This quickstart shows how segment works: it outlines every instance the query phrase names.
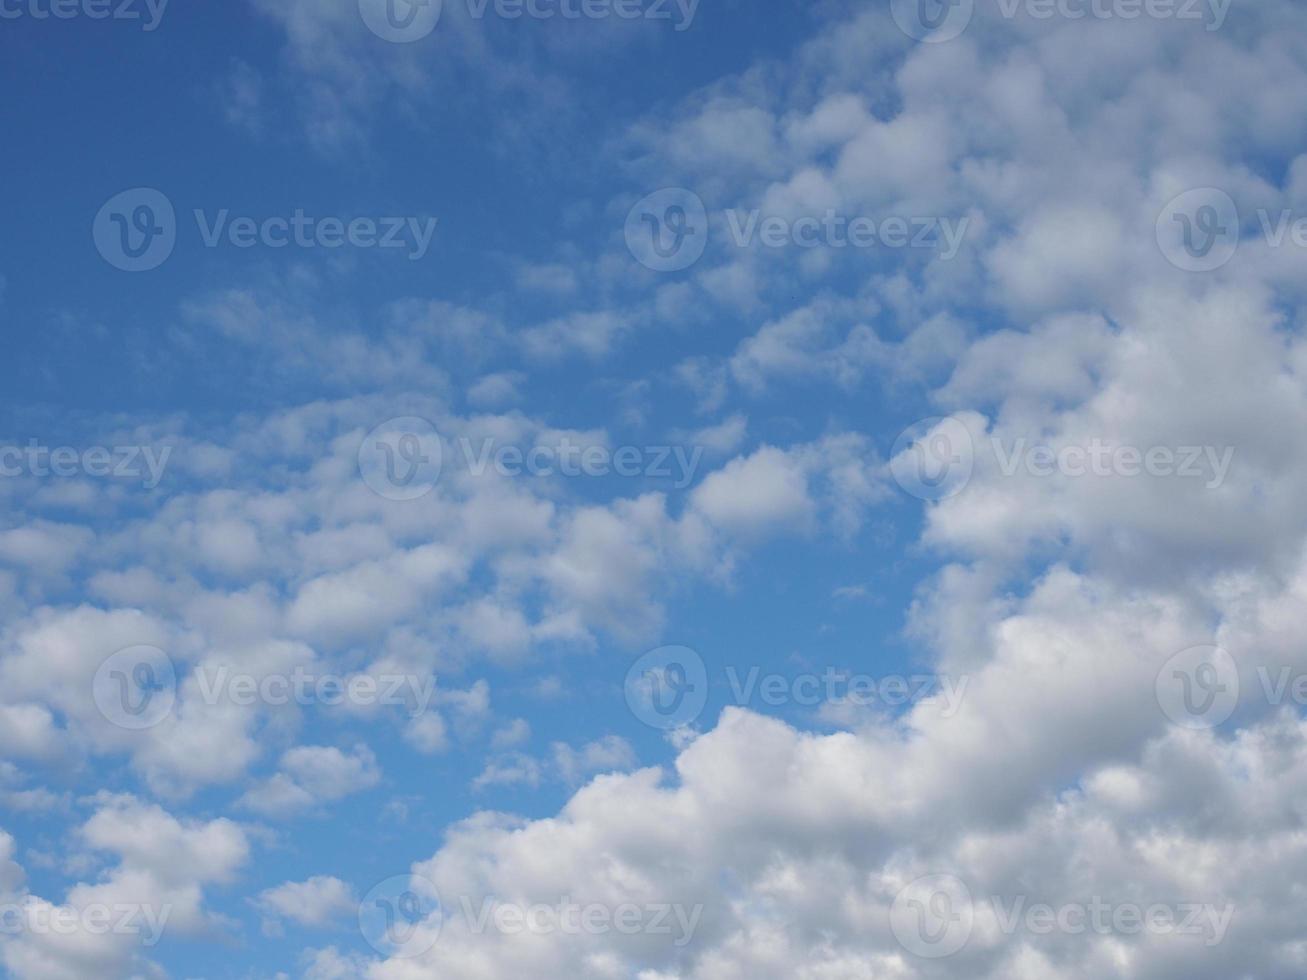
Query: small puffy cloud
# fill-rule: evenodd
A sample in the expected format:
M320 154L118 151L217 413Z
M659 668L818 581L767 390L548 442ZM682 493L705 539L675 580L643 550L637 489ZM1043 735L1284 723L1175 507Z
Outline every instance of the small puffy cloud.
M287 882L274 888L264 890L253 900L254 904L265 916L265 930L275 934L280 920L288 920L310 928L327 928L340 919L356 912L358 902L351 887L340 879L329 876L314 876L302 882Z
M272 817L286 817L373 787L380 783L381 773L373 753L366 745L359 744L347 753L335 747L319 746L300 746L283 753L280 762L280 771L268 780L247 792L240 802L244 807L262 815Z
M634 749L625 739L614 735L610 735L576 748L561 742L554 743L552 747L554 764L563 781L574 785L594 774L605 772L624 771L637 767L637 759Z
M815 517L816 507L809 494L807 474L800 460L782 450L771 446L764 446L748 457L738 458L706 477L693 494L694 505L712 524L730 531L755 534L784 527L803 526Z

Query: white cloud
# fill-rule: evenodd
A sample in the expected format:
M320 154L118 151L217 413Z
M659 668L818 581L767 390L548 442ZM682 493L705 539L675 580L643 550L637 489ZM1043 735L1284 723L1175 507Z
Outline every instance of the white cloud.
M254 901L267 918L268 923L275 931L277 920L286 919L310 928L327 928L340 919L356 912L358 901L349 885L337 878L328 876L315 876L303 882L288 882L260 893Z
M625 739L613 734L575 748L563 742L555 742L552 747L554 764L565 782L575 784L595 773L625 771L636 767L637 761L634 749Z
M248 792L241 800L241 805L264 816L286 817L373 787L380 783L381 773L372 751L366 745L356 745L348 754L332 746L298 746L285 752L280 759L280 771L271 778Z
M207 822L177 818L157 806L129 796L103 793L94 799L97 809L77 834L82 845L92 851L117 854L120 863L102 874L96 883L80 883L69 889L63 902L56 904L34 895L25 895L27 927L0 940L0 960L17 980L75 980L90 975L159 977L164 974L146 955L161 939L174 934L212 934L224 928L224 923L204 909L204 886L229 884L250 855L247 833L237 824L222 818ZM121 922L122 909L133 912L127 928L106 931L94 924L93 910L102 908L117 912L113 921ZM43 926L57 910L74 928L53 930Z
M695 506L714 524L731 531L752 532L783 526L802 526L814 518L815 507L808 493L807 477L799 460L774 447L766 446L747 457L733 460L721 469L709 475L694 492Z

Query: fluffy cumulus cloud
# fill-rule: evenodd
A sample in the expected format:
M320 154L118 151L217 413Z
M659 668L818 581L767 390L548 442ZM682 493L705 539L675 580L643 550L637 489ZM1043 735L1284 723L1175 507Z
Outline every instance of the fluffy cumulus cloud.
M938 5L971 21L957 38L917 42L895 22L916 5L896 2L817 17L805 39L675 97L631 111L595 150L626 185L558 216L565 242L530 259L494 250L495 281L481 303L365 291L336 307L318 297L350 263L214 284L172 303L168 357L244 357L258 399L227 414L184 412L102 422L104 442L169 448L169 480L143 493L24 473L0 484L0 804L0 964L17 980L194 976L188 943L267 954L238 975L334 980L499 980L551 976L595 980L1295 980L1306 974L1307 654L1298 628L1307 613L1307 349L1302 338L1301 257L1251 216L1307 206L1307 13L1294 0L1162 5L1172 17L1107 3L1080 18L1034 3ZM253 18L282 49L261 68L240 60L217 92L242 138L299 140L334 167L389 148L378 117L423 130L465 84L471 106L508 105L489 127L497 161L566 136L594 99L568 76L597 50L642 51L650 24L530 33L447 2L441 31L464 45L446 60L365 33L353 2L252 2ZM802 716L721 701L724 685L708 680L709 711L654 738L622 706L621 675L644 650L698 636L756 635L749 608L837 571L838 596L868 598L860 558L888 550L882 583L902 608L856 627L960 687L892 710L827 703ZM704 257L670 279L630 265L620 224L642 188L691 186L707 204ZM1244 217L1240 245L1225 265L1197 273L1176 259L1164 220L1178 195L1222 187ZM918 246L859 249L831 238L830 214L896 216L937 237ZM752 213L828 237L801 249L733 239ZM825 607L807 609L818 638L836 630Z
M220 918L205 908L205 887L229 885L249 858L251 844L246 829L225 817L209 821L180 819L159 806L131 796L104 794L89 802L95 810L76 832L73 844L98 865L105 854L116 856L118 863L105 867L95 883L81 882L70 888L61 901L52 901L21 887L22 871L10 861L4 942L0 944L0 961L17 977L76 978L103 972L113 976L161 976L159 969L143 956L169 935L209 936L224 926Z
M303 882L288 882L275 888L266 890L258 896L256 903L269 917L267 925L270 930L278 929L278 919L288 919L301 924L313 926L325 926L337 918L356 911L357 901L349 885L337 878L326 876L316 876Z

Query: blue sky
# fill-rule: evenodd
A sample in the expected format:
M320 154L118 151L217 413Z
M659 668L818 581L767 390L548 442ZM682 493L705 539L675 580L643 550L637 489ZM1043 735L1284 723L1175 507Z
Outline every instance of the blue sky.
M1103 976L1288 979L1303 970L1293 905L1276 876L1307 862L1297 831L1307 738L1289 680L1307 669L1292 626L1303 604L1301 453L1283 438L1307 418L1301 337L1301 244L1269 233L1264 216L1307 218L1304 16L1291 2L1130 6L1130 0L944 4L940 31L917 30L934 2L629 4L670 18L503 17L503 5L445 1L430 35L396 44L371 31L383 0L256 0L164 6L157 24L0 0L0 67L10 178L0 184L0 321L8 367L0 402L0 855L0 965L6 976L335 980L552 976L646 980ZM970 929L1007 901L1071 908L1097 894L1113 902L1200 904L1215 928L1169 946L1152 933ZM478 925L467 912L489 899L506 908L697 908L693 938ZM205 695L215 676L275 682L294 674L434 685L420 706ZM638 692L702 663L705 707L674 727L633 701L627 673L653 656L663 674L636 673ZM904 908L931 914L968 893L968 935L945 954L930 929L904 938ZM167 910L160 942L86 929L88 908ZM427 904L406 944L377 942L375 889ZM82 916L66 935L41 923L51 909ZM850 704L848 675L883 695ZM563 446L594 461L568 476Z

